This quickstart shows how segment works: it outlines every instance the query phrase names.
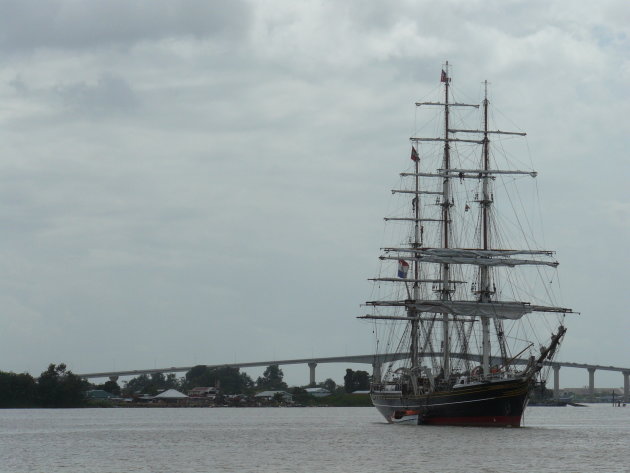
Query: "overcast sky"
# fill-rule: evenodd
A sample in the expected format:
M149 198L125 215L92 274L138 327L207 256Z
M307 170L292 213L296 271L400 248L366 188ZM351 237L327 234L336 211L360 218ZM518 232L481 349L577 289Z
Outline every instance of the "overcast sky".
M371 325L355 319L368 297L382 243L384 217L398 172L408 165L409 138L414 126L414 103L439 85L439 72L445 60L452 64L453 81L471 100L480 101L480 82L490 80L494 104L521 129L526 131L540 190L547 248L557 250L563 304L582 313L571 318L558 360L630 367L629 316L630 171L628 121L630 114L630 2L623 0L588 2L536 0L432 1L353 1L1 0L0 29L0 370L40 374L49 363L65 362L74 373L369 353L374 350ZM345 368L369 369L362 365L318 366L318 381L328 376L341 383ZM562 386L583 386L589 381L586 371L563 369ZM283 368L290 384L308 383L307 366ZM596 373L597 385L622 386L622 374Z

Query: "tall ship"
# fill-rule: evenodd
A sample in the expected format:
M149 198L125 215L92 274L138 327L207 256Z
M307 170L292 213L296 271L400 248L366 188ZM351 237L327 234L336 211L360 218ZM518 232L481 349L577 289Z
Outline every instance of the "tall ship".
M552 360L566 332L564 317L573 310L559 306L553 289L559 285L554 252L541 248L537 237L539 222L527 216L538 194L531 164L510 150L511 145L523 140L524 132L496 130L490 122L496 113L489 102L487 81L482 84L483 101L477 104L457 100L448 63L442 68L435 100L417 102L416 136L411 137L411 159L392 192L395 203L386 219L386 247L381 248L379 275L373 279L373 299L364 303L368 313L359 317L373 323L376 347L371 393L372 402L388 422L436 425L519 426L530 394L537 386L544 386Z

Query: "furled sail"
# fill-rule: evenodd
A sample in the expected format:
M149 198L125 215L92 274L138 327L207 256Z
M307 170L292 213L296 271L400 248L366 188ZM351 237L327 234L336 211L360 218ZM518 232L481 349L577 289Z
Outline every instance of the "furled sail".
M407 259L414 260L425 263L452 264L463 264L483 266L503 266L512 267L520 265L544 265L553 267L557 267L559 263L554 261L546 261L504 258L491 258L456 256L441 256L425 255L427 256L407 257ZM388 256L381 256L380 259L399 259L398 257Z
M549 256L553 255L553 251L543 250L512 250L490 249L487 250L481 249L447 248L382 248L387 252L412 252L421 255L429 255L447 257L486 257L501 256L524 255L542 255Z
M446 314L465 317L488 317L492 318L516 320L529 313L536 312L558 312L567 313L572 312L571 309L549 306L532 305L526 302L497 301L489 302L463 301L419 300L409 300L407 301L375 301L367 302L367 305L376 306L402 306L415 309L417 311L422 312Z

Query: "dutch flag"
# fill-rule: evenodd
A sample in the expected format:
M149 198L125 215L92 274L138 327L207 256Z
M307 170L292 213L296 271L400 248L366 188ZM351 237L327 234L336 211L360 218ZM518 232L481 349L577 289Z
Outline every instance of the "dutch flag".
M398 277L401 278L407 278L407 274L409 269L409 263L408 263L404 260L400 259L398 262Z

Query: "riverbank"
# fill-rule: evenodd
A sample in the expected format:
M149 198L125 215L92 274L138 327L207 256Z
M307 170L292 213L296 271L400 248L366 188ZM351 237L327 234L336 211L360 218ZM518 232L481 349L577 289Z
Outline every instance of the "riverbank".
M368 394L335 393L328 396L316 397L309 395L296 396L293 400L288 402L272 400L262 400L251 397L245 397L225 399L197 398L190 397L183 399L170 400L126 399L101 399L88 402L85 407L96 408L120 407L127 408L151 408L170 407L180 408L203 407L217 408L224 407L230 408L239 407L371 407L372 403Z

